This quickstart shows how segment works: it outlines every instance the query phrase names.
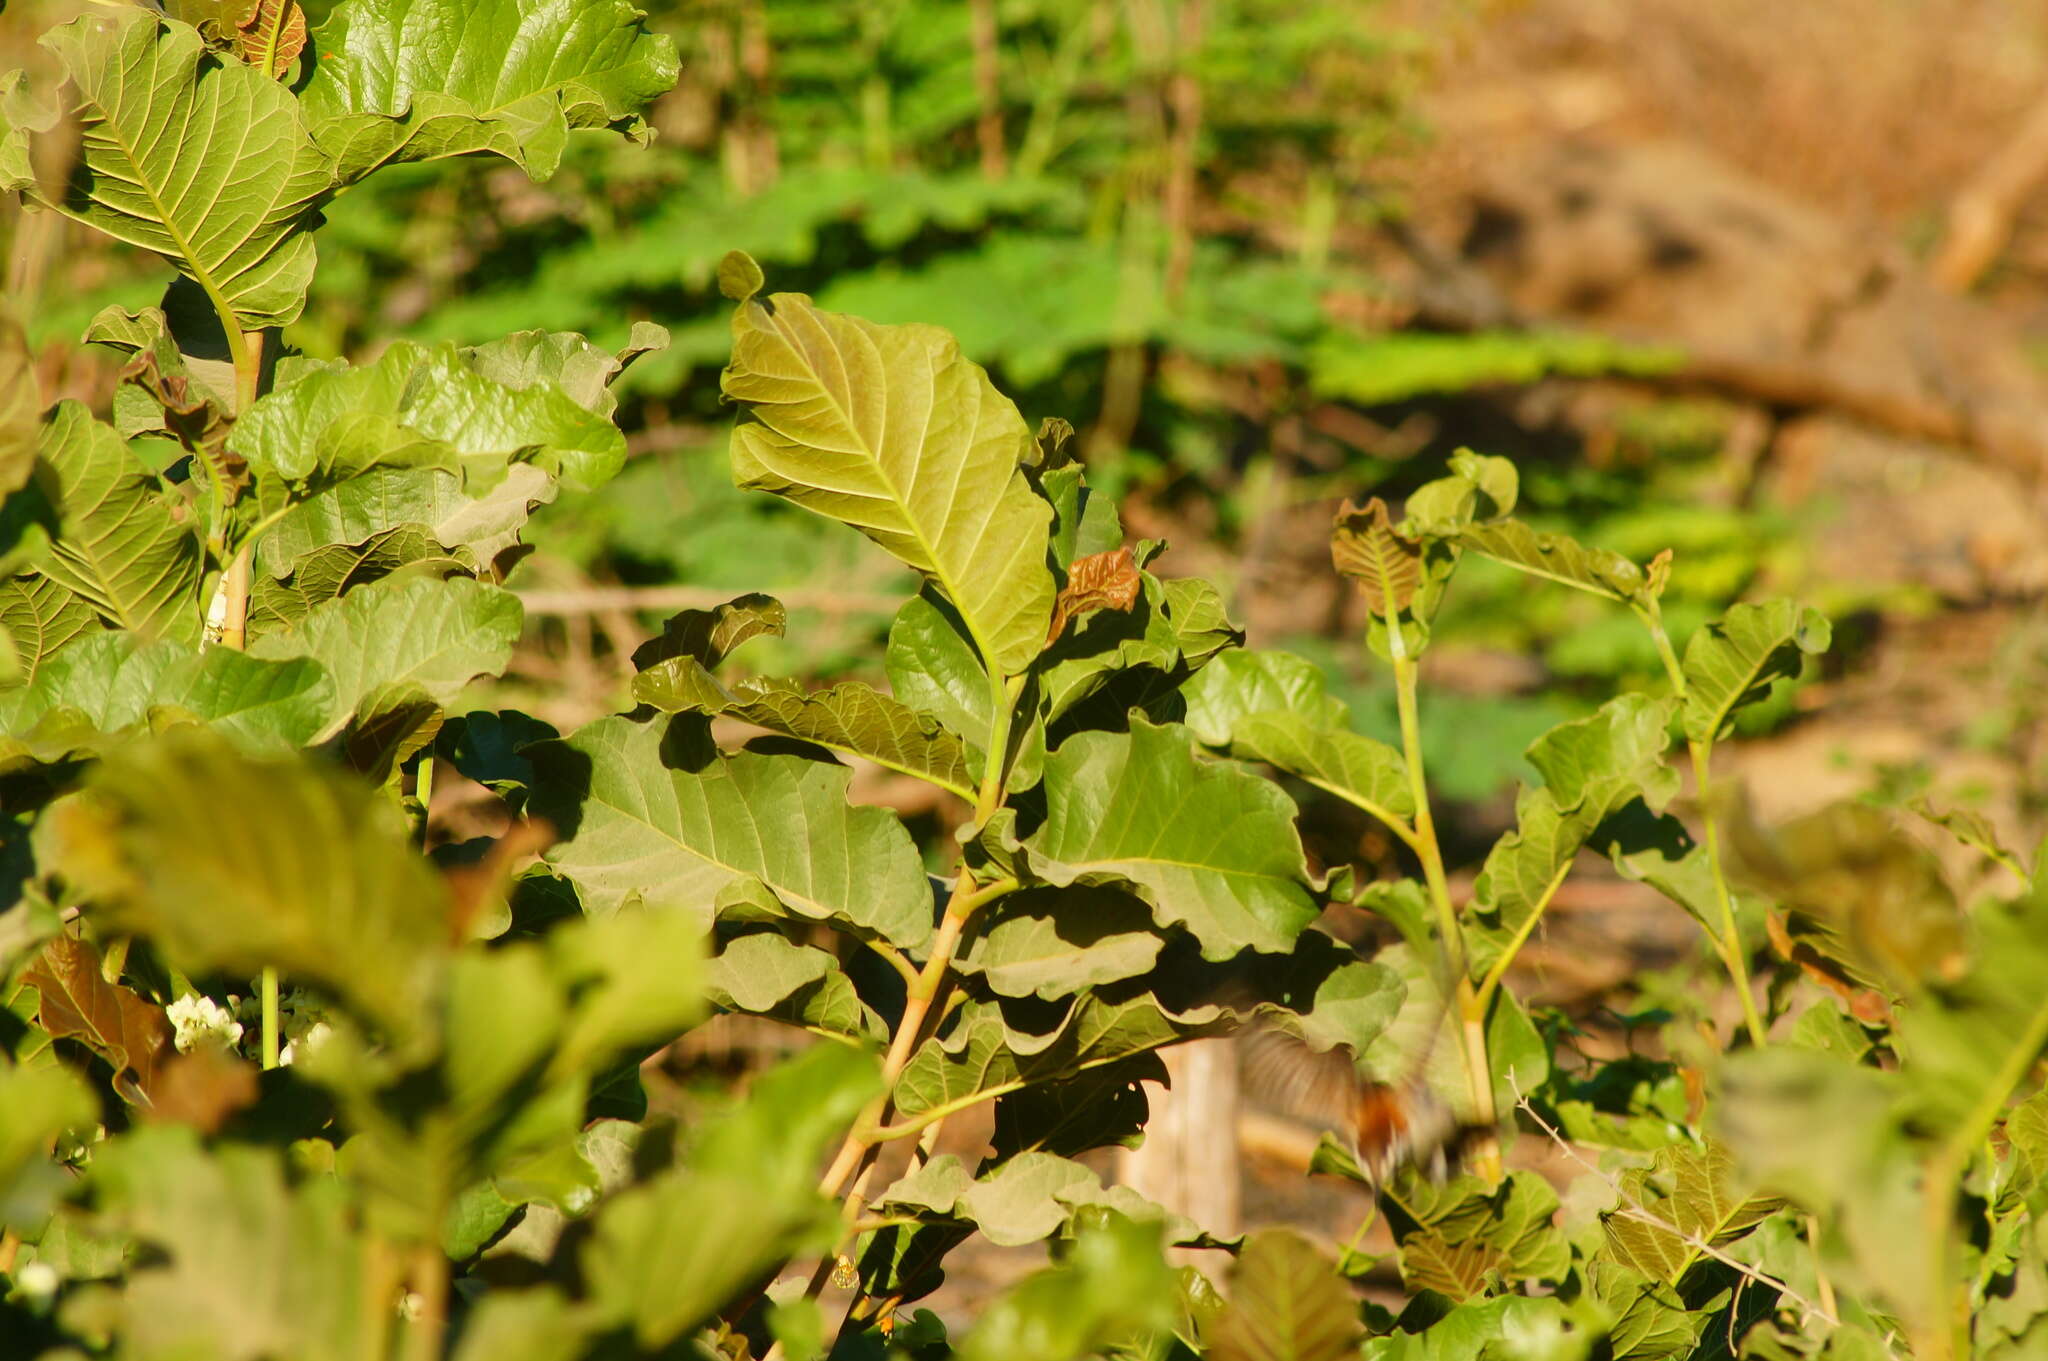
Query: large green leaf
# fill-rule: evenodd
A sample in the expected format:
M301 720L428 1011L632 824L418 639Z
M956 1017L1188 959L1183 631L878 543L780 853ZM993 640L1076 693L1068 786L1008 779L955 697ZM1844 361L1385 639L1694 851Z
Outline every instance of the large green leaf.
M222 735L201 728L183 727L114 749L89 776L81 798L61 804L51 815L48 864L100 903L121 928L146 932L189 974L228 970L248 976L267 966L331 990L402 1036L418 1025L422 991L450 934L445 892L438 878L413 848L392 805L378 790L336 770L295 758L257 760L238 754Z
M1205 744L1228 747L1235 755L1268 763L1382 817L1407 818L1414 814L1414 796L1404 757L1390 745L1350 730L1344 704L1326 693L1322 671L1304 659L1279 651L1233 650L1216 657L1181 689L1187 701L1187 723Z
M449 705L473 678L503 669L520 634L524 610L513 594L466 578L439 580L428 578L365 587L310 610L292 631L268 633L251 644L250 656L265 659L309 658L320 663L334 682L332 722L336 726L361 710L376 693L415 685L437 704Z
M689 710L728 716L876 763L929 782L971 801L975 796L975 782L963 743L928 714L920 713L858 681L850 681L816 692L807 692L795 681L751 677L725 689L692 657L678 655L640 674L634 682L634 698L665 712Z
M931 890L909 835L895 818L881 809L848 806L848 769L792 756L742 753L726 758L685 737L665 744L663 726L608 717L566 738L527 749L542 779L528 805L565 833L548 860L577 886L587 911L608 914L629 901L692 913L705 923L736 896L756 905L763 885L785 909L805 918L833 921L914 949L929 937L933 916Z
M734 315L734 356L722 388L754 418L735 429L732 447L735 480L742 486L770 491L855 527L910 566L929 574L962 616L986 664L1009 675L1022 671L1046 643L1055 588L1045 556L1052 508L1034 493L1019 462L1032 447L1031 434L1012 403L996 391L981 368L962 357L950 335L929 325L884 326L816 309L805 295L779 294L759 300L748 289Z
M1204 958L1225 959L1245 949L1283 952L1319 911L1306 885L1307 871L1294 821L1295 806L1277 786L1244 771L1197 760L1188 729L1176 725L1156 726L1134 717L1129 733L1083 732L1072 737L1047 759L1045 778L1047 820L1026 841L1033 870L1053 884L1128 884L1152 905L1160 925L1185 925L1201 944Z
M536 0L478 0L454 6L421 5L408 0L344 0L314 35L318 58L302 99L317 141L334 156L340 181L349 184L385 164L476 153L503 155L539 180L555 173L571 129L613 128L639 141L650 135L638 110L674 84L679 68L672 40L646 31L640 12L622 0L559 5Z
M1209 1033L1228 1023L1222 1006L1211 1006L1181 1016L1170 1013L1141 987L1128 983L1121 988L1085 995L1054 1015L1046 1031L1022 1030L997 1002L969 1001L945 1036L925 1041L907 1064L894 1094L901 1113L912 1115L1033 1084L1057 1080L1120 1061L1190 1036Z
M42 665L73 640L100 627L98 615L77 593L44 576L29 575L0 580L0 626L12 642L17 668L12 679L23 684L32 684Z
M524 383L518 387L478 371L475 351L467 356L450 343L429 348L401 340L367 366L332 365L314 369L256 402L236 424L229 443L260 476L266 472L294 482L328 483L377 466L428 467L466 471L476 491L493 486L511 461L529 462L574 489L589 490L611 479L624 463L624 439L608 418L586 407L550 380L527 373L500 374Z
M249 750L277 750L298 747L315 740L326 725L334 704L335 686L320 664L306 659L266 660L218 647L199 652L175 643L144 644L131 634L99 630L45 663L34 683L20 689L0 691L0 726L15 734L26 733L52 713L66 711L80 716L101 734L114 735L153 718L186 715L202 720Z
M533 506L553 500L558 491L554 479L532 463L514 463L489 491L465 492L461 476L438 468L376 467L316 492L290 507L257 542L257 566L272 578L283 578L307 555L329 544L360 544L410 522L427 526L436 541L452 551L465 550L477 561L488 565L499 553L515 544Z
M1545 578L1620 602L1638 599L1648 587L1648 577L1639 565L1610 550L1584 547L1565 534L1538 532L1519 520L1510 519L1468 524L1445 536L1462 547L1532 575Z
M477 565L467 553L447 551L423 524L402 524L373 535L359 544L328 544L304 554L291 563L289 579L281 580L265 572L257 574L251 594L249 624L252 635L296 628L308 613L355 588L398 575L438 577L473 573Z
M1683 720L1686 737L1695 742L1714 742L1737 709L1763 696L1774 680L1798 675L1806 656L1826 651L1831 638L1831 626L1821 614L1787 599L1733 605L1720 619L1701 628L1688 641L1682 666L1687 686Z
M203 562L198 538L178 519L155 481L113 429L93 419L83 404L68 400L58 406L43 429L36 478L55 509L59 524L57 541L38 567L42 573L75 593L114 624L146 636L197 642L201 629L198 594Z
M304 130L298 101L283 85L239 61L208 55L196 30L139 8L104 11L57 28L44 39L69 69L83 135L79 162L59 207L105 233L162 255L201 286L242 331L282 325L298 318L314 267L311 212L332 181L332 166Z
M1623 1206L1601 1215L1609 1252L1622 1264L1647 1277L1675 1285L1710 1248L1722 1248L1785 1205L1777 1197L1745 1195L1733 1189L1736 1159L1724 1145L1711 1141L1703 1148L1676 1145L1659 1153L1652 1168L1631 1170L1622 1175Z
M1068 1361L1102 1355L1147 1354L1166 1337L1174 1319L1179 1294L1174 1273L1162 1253L1158 1226L1109 1213L1079 1233L1059 1263L1029 1277L987 1305L957 1350L960 1361Z
M1331 1361L1354 1355L1361 1330L1357 1306L1351 1290L1332 1262L1300 1235L1285 1229L1268 1229L1248 1236L1233 1272L1231 1299L1206 1340L1217 1361Z
M713 1004L832 1033L859 1036L885 1044L889 1032L873 1009L864 1003L833 955L815 947L797 944L771 931L752 932L731 941L710 963L708 990Z
M1152 967L1164 942L1152 928L1150 909L1144 902L1114 888L1076 886L1064 889L1030 889L1010 895L978 918L955 963L960 972L982 975L991 990L1002 996L1052 998L1070 995L1088 987L1142 974Z

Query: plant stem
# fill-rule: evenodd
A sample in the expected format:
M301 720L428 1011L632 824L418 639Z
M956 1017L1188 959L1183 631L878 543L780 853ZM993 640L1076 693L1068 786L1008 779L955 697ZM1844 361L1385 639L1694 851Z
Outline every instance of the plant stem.
M1390 607L1387 616L1389 646L1392 653L1403 748L1415 809L1413 820L1414 846L1422 863L1425 878L1437 915L1460 1020L1461 1045L1475 1123L1490 1127L1498 1121L1485 1035L1486 1001L1478 995L1469 976L1462 930L1451 898L1430 806L1425 763L1420 739L1416 660L1408 656L1399 627L1398 611ZM1482 1176L1497 1182L1504 1173L1495 1141L1485 1140L1474 1153L1475 1170Z
M1711 740L1701 741L1688 734L1687 740L1703 828L1703 841L1720 919L1720 932L1708 929L1709 939L1721 958L1741 1001L1746 1029L1753 1046L1760 1048L1767 1046L1767 1028L1757 1008L1723 863L1711 781ZM1663 626L1659 604L1653 599L1633 607L1652 637L1673 688L1674 695L1682 706L1689 692L1682 664Z
M280 1067L279 1023L279 986L277 970L273 967L267 967L262 970L259 983L261 1002L262 1069L269 1070Z
M436 1361L441 1355L446 1323L446 1305L449 1283L449 1262L438 1243L427 1240L416 1247L411 1275L411 1289L421 1300L419 1316L407 1322L405 1356L407 1361ZM439 1223L438 1217L428 1222Z

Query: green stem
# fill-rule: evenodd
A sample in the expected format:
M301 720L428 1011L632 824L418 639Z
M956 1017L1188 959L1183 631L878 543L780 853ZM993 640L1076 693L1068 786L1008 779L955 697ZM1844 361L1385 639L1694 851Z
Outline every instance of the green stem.
M427 841L431 819L431 808L436 770L434 757L430 754L422 757L418 765L415 777L415 800L420 810L418 833L419 844L424 847Z
M1569 873L1570 866L1569 862L1560 867L1502 953L1489 968L1476 990L1477 1010L1483 1014L1488 1007L1506 972L1542 917L1549 903Z
M1461 1045L1475 1123L1491 1128L1498 1120L1485 1035L1485 1003L1478 996L1470 978L1462 930L1450 893L1431 810L1419 722L1416 660L1408 656L1390 593L1386 620L1393 663L1404 756L1415 806L1412 843L1422 863L1426 883L1436 910L1460 1020ZM1498 1148L1489 1140L1474 1153L1475 1170L1482 1176L1497 1182L1503 1174Z
M280 1056L279 1033L279 983L276 968L263 968L260 979L262 1062L263 1070L278 1068Z

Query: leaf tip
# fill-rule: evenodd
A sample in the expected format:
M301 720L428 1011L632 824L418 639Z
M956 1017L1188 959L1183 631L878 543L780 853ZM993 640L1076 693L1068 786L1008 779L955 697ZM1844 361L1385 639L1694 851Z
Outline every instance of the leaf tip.
M720 262L716 275L720 292L727 298L743 304L760 291L766 280L758 263L747 252L735 250L727 253Z

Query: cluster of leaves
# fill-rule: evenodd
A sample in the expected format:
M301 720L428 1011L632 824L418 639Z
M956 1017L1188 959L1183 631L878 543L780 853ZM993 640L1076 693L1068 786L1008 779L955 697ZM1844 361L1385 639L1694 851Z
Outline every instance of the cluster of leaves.
M158 253L180 272L161 308L99 317L90 338L133 355L110 423L73 401L44 411L15 338L0 413L8 678L0 693L6 906L0 909L0 1320L32 1355L576 1357L632 1355L1298 1356L2031 1355L2048 1318L2040 1235L2048 1120L2031 1086L2047 1033L2048 878L1961 818L1946 822L2031 885L1966 913L1888 823L1855 809L1764 832L1718 793L1712 760L1732 721L1828 643L1825 620L1784 600L1737 606L1674 645L1660 606L1672 572L1527 526L1512 464L1464 453L1396 513L1378 498L1339 512L1332 556L1365 596L1397 696L1398 746L1361 732L1311 663L1243 644L1212 584L1160 578L1071 454L1064 421L1033 429L946 331L828 312L729 254L733 479L860 533L920 581L893 620L882 688L732 677L728 657L787 626L767 596L680 614L636 656L635 709L562 734L519 712L458 711L464 684L505 666L521 608L498 584L537 505L603 484L623 461L610 380L664 338L648 328L614 354L571 334L526 332L480 346L393 344L372 364L309 362L281 348L311 270L319 205L383 165L460 154L548 173L575 127L632 132L675 62L624 7L344 1L306 38L293 5L108 11L51 35L70 75L53 103L7 79L0 173L35 200ZM1409 1168L1378 1182L1409 1301L1398 1315L1359 1302L1343 1270L1285 1231L1220 1241L1077 1160L1142 1136L1160 1048L1255 1018L1390 1073L1406 1067L1473 1132L1472 1172L1439 1184ZM1421 743L1417 670L1454 572L1475 557L1621 605L1651 638L1666 684L1549 731L1527 753L1538 775L1463 904L1451 897ZM1671 1055L1574 1069L1504 981L1584 849L1696 916L1743 1012L1733 1056L1666 1034ZM687 1124L650 1111L640 1065L715 1008L784 1023L802 1052ZM1055 1243L1055 1262L988 1306L954 1346L928 1311L895 1324L973 1233L999 1244ZM1306 863L1291 784L1349 802L1386 825L1421 875L1366 884ZM925 782L965 807L955 860L934 878L899 816L849 802L849 758ZM472 843L429 846L435 772L455 771L500 795L503 828ZM878 1185L878 1152L983 1104L995 1115L987 1157L927 1156ZM1566 1201L1498 1146L1513 1131L1604 1153ZM1329 902L1364 905L1402 937L1368 961L1313 925ZM83 132L76 174L38 185L36 146L64 114ZM1231 1250L1229 1291L1164 1257L1167 1243ZM1674 736L1692 773L1697 841L1675 810ZM1375 1150L1329 1144L1318 1166L1352 1177ZM852 1297L834 1337L818 1303L827 1285Z

